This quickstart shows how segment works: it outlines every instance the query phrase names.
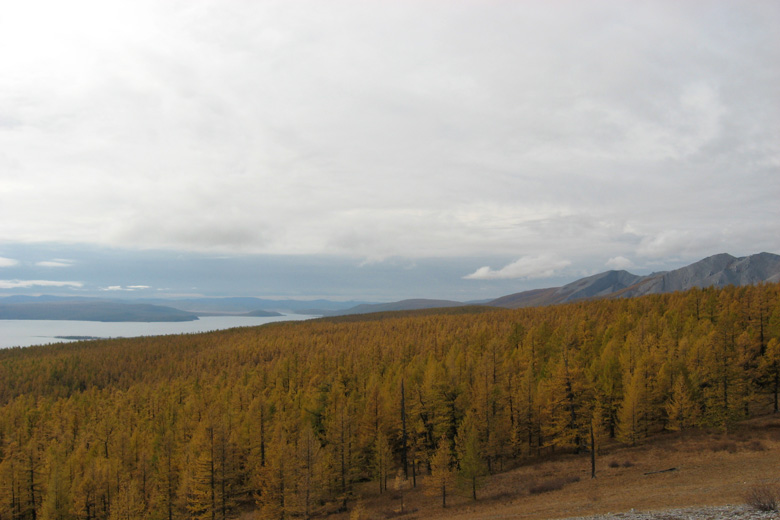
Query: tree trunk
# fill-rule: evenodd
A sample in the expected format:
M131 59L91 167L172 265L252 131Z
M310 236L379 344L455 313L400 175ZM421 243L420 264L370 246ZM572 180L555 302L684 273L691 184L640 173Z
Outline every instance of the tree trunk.
M407 441L406 419L405 406L405 388L403 378L401 384L401 409L402 431L402 461L404 474L404 478L408 480L408 464Z
M596 478L595 454L595 449L596 449L593 423L591 420L590 429L590 434L591 454L590 452L591 458L591 479Z

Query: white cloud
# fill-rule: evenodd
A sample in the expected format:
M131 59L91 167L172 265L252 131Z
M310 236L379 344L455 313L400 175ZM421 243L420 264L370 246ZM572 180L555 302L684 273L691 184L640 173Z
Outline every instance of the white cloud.
M78 288L83 287L83 283L79 282L65 281L35 280L0 280L0 289L6 289L29 288L38 286L45 287L67 287Z
M0 268L3 267L10 267L18 265L20 263L16 260L10 258L0 257Z
M543 255L539 256L525 256L513 262L498 270L494 270L487 266L482 267L463 278L467 279L487 280L492 279L529 279L548 278L553 276L566 267L572 264L570 261L556 258L549 255Z
M110 286L100 289L106 291L128 291L132 292L132 291L149 289L152 287L145 285L130 285L128 286L114 285Z
M608 268L616 270L625 270L634 267L633 262L627 258L623 256L617 256L609 259L605 264Z
M35 263L36 266L43 267L73 267L73 262L69 260L63 259L55 259L50 261L40 261Z

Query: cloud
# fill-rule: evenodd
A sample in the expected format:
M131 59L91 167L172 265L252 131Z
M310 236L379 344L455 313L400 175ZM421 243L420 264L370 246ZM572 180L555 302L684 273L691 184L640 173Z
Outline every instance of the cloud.
M494 270L487 266L482 267L470 274L463 277L466 279L487 280L496 279L527 279L548 278L554 276L562 269L572 264L570 261L556 258L549 255L542 255L540 256L525 256L513 262L498 270Z
M10 258L0 257L0 268L3 267L10 267L18 265L20 263L16 260Z
M43 267L51 267L55 268L60 267L73 267L73 261L65 259L55 259L50 261L40 261L35 263L36 266Z
M125 286L117 285L113 285L100 289L103 291L127 291L132 292L132 291L149 289L152 287L145 285L133 285Z
M653 233L649 233L642 238L637 248L637 254L652 259L666 258L673 256L686 255L697 251L708 250L713 246L713 242L717 242L710 234L698 233L683 229L667 229Z
M62 287L81 288L84 284L80 282L64 281L36 280L0 280L0 289L6 289L29 288L38 286L45 287Z
M628 269L634 267L633 262L627 258L623 256L618 256L610 258L605 264L605 265L611 269L618 270L623 270Z
M777 83L779 4L775 2L562 2L421 2L239 2L227 9L218 1L121 3L75 2L15 2L0 35L0 199L0 241L7 243L64 243L133 250L160 249L232 254L343 255L379 262L394 258L484 258L478 266L516 254L517 248L599 268L604 259L630 253L636 263L676 253L693 237L707 237L702 255L732 248L780 251L780 219L775 219L780 161ZM485 277L505 276L510 266L474 272ZM642 222L636 234L619 232L625 222ZM662 235L673 228L685 239Z

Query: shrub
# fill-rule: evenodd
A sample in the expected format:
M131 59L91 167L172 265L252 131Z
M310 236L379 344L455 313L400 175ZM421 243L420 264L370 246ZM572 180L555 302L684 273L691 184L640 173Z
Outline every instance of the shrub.
M765 485L759 485L753 487L746 492L745 500L747 505L759 511L777 511L778 507L778 502L779 496L777 487Z
M746 448L750 451L765 451L767 450L766 446L760 441L758 440L754 440L747 444Z

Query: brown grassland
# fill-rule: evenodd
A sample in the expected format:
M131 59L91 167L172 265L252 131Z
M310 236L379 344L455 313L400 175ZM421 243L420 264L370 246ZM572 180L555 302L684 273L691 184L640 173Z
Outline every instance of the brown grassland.
M425 495L422 486L403 491L405 512L401 513L400 491L379 496L369 482L361 491L364 495L358 506L364 510L362 514L352 512L330 517L341 519L456 519L460 520L503 519L543 520L631 511L649 511L683 507L710 506L745 503L745 494L754 486L780 483L780 415L765 415L738 424L729 432L698 430L657 435L636 447L607 446L597 458L597 478L590 479L590 459L588 454L568 454L537 461L487 478L476 502L465 492L453 495L446 509ZM578 476L579 481L566 484L562 489L540 493L530 492L535 485Z

